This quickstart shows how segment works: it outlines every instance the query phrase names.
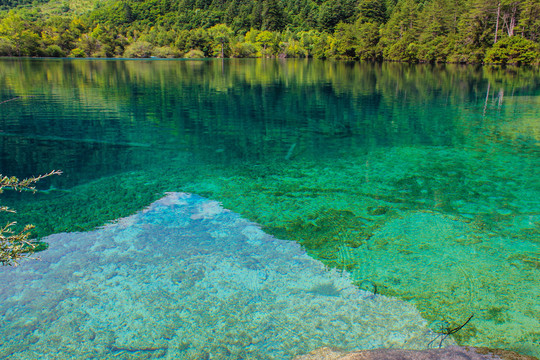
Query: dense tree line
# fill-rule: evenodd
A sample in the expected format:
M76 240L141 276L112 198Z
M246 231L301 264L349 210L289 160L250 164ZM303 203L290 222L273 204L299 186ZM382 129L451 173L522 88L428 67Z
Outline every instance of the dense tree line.
M9 10L9 9L21 6L28 6L40 3L45 3L49 1L47 0L0 0L0 10Z
M444 62L522 64L538 64L540 57L540 0L259 0L115 0L98 3L84 15L77 15L63 2L56 11L42 12L34 0L32 7L20 6L25 0L0 0L2 7L20 5L15 9L0 15L0 56L144 57L302 57L419 62Z

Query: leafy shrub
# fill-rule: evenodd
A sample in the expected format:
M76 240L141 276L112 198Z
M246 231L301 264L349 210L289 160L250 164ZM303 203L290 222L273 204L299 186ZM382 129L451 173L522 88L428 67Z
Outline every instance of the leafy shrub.
M256 45L253 44L248 42L240 42L233 45L231 51L231 57L238 58L245 58L256 57L257 49Z
M149 58L152 54L152 46L149 42L143 41L136 41L125 48L124 57L131 58Z
M60 46L56 45L50 45L45 49L45 53L44 55L48 57L65 57L65 53L61 48Z
M303 47L300 45L298 41L292 40L290 42L286 43L284 42L280 44L283 48L282 52L282 56L284 56L290 58L307 58L309 55L308 51Z
M540 53L538 44L534 42L518 36L513 36L501 40L495 44L492 48L488 50L484 59L484 63L491 64L510 64L521 65L534 64L540 62Z
M438 63L442 62L446 62L454 46L454 42L448 37L439 36L426 43L419 45L418 52L418 60L422 62Z
M12 56L16 55L16 49L15 47L10 40L0 37L0 56Z
M184 58L194 59L197 58L204 58L205 56L203 51L196 49L192 49L184 55Z
M85 51L79 48L74 48L69 55L69 57L79 58L83 58L87 56L86 55Z
M161 46L163 47L158 47L153 49L152 52L152 56L154 56L160 58L177 58L181 57L181 52L178 50L168 46Z
M465 46L461 44L456 43L455 47L450 53L447 59L448 62L455 63L460 63L479 64L483 62L486 53L486 49L482 47L480 48L475 48L471 46Z

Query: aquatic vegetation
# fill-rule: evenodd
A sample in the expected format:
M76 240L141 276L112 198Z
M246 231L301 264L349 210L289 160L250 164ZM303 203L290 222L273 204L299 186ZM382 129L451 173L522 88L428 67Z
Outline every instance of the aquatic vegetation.
M342 245L348 246L354 248L361 246L370 235L370 233L363 219L357 216L351 210L339 210L338 209L323 209L315 213L308 214L306 218L300 217L288 222L284 227L266 227L265 229L278 237L285 235L293 236L290 240L296 240L300 243L308 250L317 250L321 252L325 249L337 251L338 247Z
M261 231L258 226L221 207L215 211L212 220L203 217L205 206L215 206L213 201L185 193L172 193L126 219L89 232L56 234L47 238L52 247L42 254L42 261L34 262L0 273L0 312L2 317L0 357L73 359L78 358L158 358L197 359L215 357L221 360L251 359L285 360L328 343L346 349L389 347L423 348L433 335L415 307L397 299L378 295L367 297L353 285L347 277L334 269L329 269L310 257L295 242L277 239Z
M540 269L540 252L538 253L523 253L515 254L513 255L508 257L507 260L512 263L515 263L515 260L517 260L524 265L532 267L534 269Z
M508 321L509 319L508 315L506 313L509 309L510 308L504 306L500 306L498 307L492 307L487 310L486 317L487 319L491 320L497 324L501 324Z
M374 216L378 216L386 214L390 209L390 207L388 206L378 206L376 207L369 207L367 208L368 212L368 214Z
M259 225L277 238L297 242L315 259L370 290L365 280L375 285L377 292L409 301L429 320L445 319L458 325L473 311L475 319L453 336L468 345L522 346L531 354L540 354L534 329L540 328L538 305L540 290L536 285L540 232L538 172L538 89L534 72L478 69L463 67L437 67L284 61L222 62L203 61L147 62L112 61L72 62L17 61L4 61L2 100L25 94L45 95L6 102L1 117L4 145L19 149L16 156L5 160L19 173L27 173L32 159L34 166L70 165L69 175L43 185L43 189L65 189L69 192L42 191L31 198L23 194L3 198L39 228L38 235L91 229L139 211L167 191L185 191L206 196ZM201 275L179 272L166 278L168 287L196 287L204 278L192 284L187 278ZM252 285L265 278L258 261L245 259L234 264L254 273ZM510 307L514 310L492 317L486 309ZM47 149L47 158L30 150L36 142ZM214 218L207 213L197 220L212 222ZM161 219L179 226L177 219Z
M72 191L59 194L35 194L36 200L30 202L29 194L20 194L16 197L12 196L5 202L11 205L15 200L28 199L18 205L18 213L13 216L18 222L27 221L37 225L33 234L39 238L54 233L91 230L114 220L134 213L162 196L163 190L169 185L165 180L158 183L151 182L152 177L148 178L146 174L131 172L114 176L106 177L74 187ZM95 196L96 192L107 195L105 196ZM43 217L44 213L52 215ZM182 181L178 178L173 181ZM0 219L6 217L0 215ZM68 205L67 210L64 204Z
M210 198L219 200L227 207L263 225L266 231L278 238L294 240L303 245L311 256L321 260L328 267L349 271L353 280L361 283L365 278L375 284L378 293L411 301L428 320L447 318L454 323L459 323L464 315L463 302L476 312L474 326L470 324L452 336L467 344L484 341L497 341L510 344L514 340L506 335L502 338L495 319L478 312L495 304L520 303L519 313L531 310L530 294L517 285L533 278L532 274L511 270L517 266L524 271L537 271L534 267L519 259L534 261L534 253L509 259L516 251L511 243L502 243L503 237L516 232L511 225L516 221L509 217L495 217L486 212L476 212L475 205L457 203L462 210L458 213L444 214L429 201L422 204L404 199L400 202L398 192L390 186L393 172L389 172L375 183L366 184L349 181L359 169L345 158L334 167L325 166L324 172L335 182L343 182L342 188L338 192L333 181L325 186L320 180L321 168L309 162L288 164L286 168L279 164L244 167L241 173L228 173L214 166L193 167L187 172L171 173L170 178L156 186L157 174L137 172L108 177L76 188L72 192L50 199L43 195L43 202L52 214L65 208L59 204L69 198L74 210L65 213L66 225L77 218L87 219L89 228L100 221L105 222L123 213L127 215L159 195L154 192L156 188L173 189L181 188L206 194ZM400 162L401 156L411 157L405 152L397 157L395 153L387 153L388 158L371 164L381 173ZM106 203L106 198L93 198L89 195L100 191L124 205L122 209ZM388 211L380 215L369 214L379 207L389 207ZM530 330L523 328L514 331L526 340ZM493 265L499 268L504 277L492 278ZM524 316L532 320L538 315L534 312ZM512 316L501 326L508 326L514 320ZM80 211L84 203L86 214ZM528 241L527 237L513 240ZM499 250L493 253L494 243ZM420 207L420 212L409 212ZM432 157L438 156L430 149Z

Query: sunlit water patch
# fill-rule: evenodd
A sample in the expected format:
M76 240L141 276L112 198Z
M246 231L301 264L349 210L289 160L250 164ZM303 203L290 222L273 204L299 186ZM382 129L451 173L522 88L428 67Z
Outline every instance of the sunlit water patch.
M47 238L51 248L37 260L26 260L17 268L4 269L0 277L0 335L0 356L12 359L126 359L149 358L186 359L287 359L322 346L337 346L346 349L367 349L383 347L422 349L436 337L413 306L398 300L360 290L353 286L346 273L330 270L310 257L294 242L279 240L263 232L258 226L223 208L217 202L184 193L171 193L143 211L91 232L55 234ZM454 343L447 338L445 345Z

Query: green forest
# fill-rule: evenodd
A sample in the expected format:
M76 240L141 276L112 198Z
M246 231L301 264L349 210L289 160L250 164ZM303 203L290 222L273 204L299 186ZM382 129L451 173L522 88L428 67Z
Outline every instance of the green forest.
M62 57L187 58L219 57L230 58L263 57L286 58L306 58L443 63L508 64L540 64L540 0L99 0L0 0L0 56Z

